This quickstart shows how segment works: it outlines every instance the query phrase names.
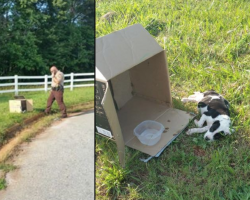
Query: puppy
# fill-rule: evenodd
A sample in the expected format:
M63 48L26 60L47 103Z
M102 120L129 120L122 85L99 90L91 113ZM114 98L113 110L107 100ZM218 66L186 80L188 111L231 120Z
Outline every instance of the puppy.
M226 135L230 134L235 131L229 127L231 127L231 123L229 109L229 104L227 100L222 96L216 92L212 90L210 90L202 93L198 92L195 92L195 94L188 97L189 98L184 98L183 97L182 102L198 102L198 110L201 114L201 117L199 121L198 120L194 120L194 122L198 128L194 128L190 129L187 131L187 135L190 135L194 133L202 133L206 132L204 136L204 139L210 141L214 141L212 140L217 139L221 136L220 133L222 132ZM206 126L202 127L205 122L206 122Z

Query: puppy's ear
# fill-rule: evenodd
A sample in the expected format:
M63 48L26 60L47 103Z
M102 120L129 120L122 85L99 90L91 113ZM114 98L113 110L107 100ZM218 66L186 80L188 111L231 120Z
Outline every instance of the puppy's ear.
M207 106L204 102L199 102L198 104L198 108L203 108Z
M230 105L229 102L225 99L224 98L224 102L228 109L229 107L230 109Z
M222 134L221 133L217 133L214 135L214 139L217 140L221 138L222 136Z

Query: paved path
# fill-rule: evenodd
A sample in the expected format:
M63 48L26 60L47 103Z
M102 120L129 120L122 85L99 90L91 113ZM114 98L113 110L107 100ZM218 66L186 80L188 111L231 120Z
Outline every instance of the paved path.
M43 133L38 135L32 142L21 147L21 152L15 159L14 164L20 168L7 174L7 181L9 185L6 190L0 191L0 200L94 200L94 113L92 110L81 115L67 118L49 128Z

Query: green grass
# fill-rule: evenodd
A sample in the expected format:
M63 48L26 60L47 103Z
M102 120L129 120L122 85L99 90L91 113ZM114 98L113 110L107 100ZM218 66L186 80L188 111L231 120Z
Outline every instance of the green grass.
M0 178L0 190L7 188L6 187L6 183L5 179Z
M236 133L230 136L224 137L219 141L208 143L203 140L202 135L197 134L190 136L183 134L176 139L162 154L159 158L155 158L145 164L139 160L144 154L127 147L126 154L127 161L126 168L117 173L118 160L115 143L99 136L96 137L96 199L139 199L148 200L157 199L212 200L237 200L250 199L250 156L249 152L250 130L250 85L249 81L250 73L250 11L250 2L242 0L206 0L202 1L192 0L183 1L177 0L164 0L160 1L154 0L96 0L96 37L102 36L136 23L140 23L146 28L162 47L166 49L168 65L170 76L172 93L175 107L195 112L195 105L182 105L180 99L189 95L196 91L202 91L213 89L219 92L231 103L232 113L231 117ZM100 19L103 15L111 11L115 13L110 21ZM115 184L111 185L110 180L116 180ZM107 173L111 174L108 178Z
M0 170L4 170L2 171L7 172L17 169L15 168L17 167L11 164L0 163Z
M6 173L10 171L15 170L17 167L11 164L0 163L0 173L2 170L5 174ZM0 177L0 190L5 189L7 187L6 182L7 181L3 178L5 177Z
M49 95L49 92L45 93L46 92L21 92L23 93L19 93L19 95L24 95L26 99L33 99L33 103L34 109L32 112L22 113L10 113L9 110L9 100L13 99L14 95L13 93L1 94L0 95L0 114L1 112L0 119L0 145L3 141L4 143L6 129L7 129L17 123L22 123L24 119L26 119L36 115L44 111L46 107L47 99ZM86 102L93 101L94 97L94 88L92 87L87 87L85 88L74 88L73 92L68 89L65 89L64 96L64 100L66 107L70 107L75 105L82 104ZM57 112L60 112L60 110L56 102L56 100L51 109Z

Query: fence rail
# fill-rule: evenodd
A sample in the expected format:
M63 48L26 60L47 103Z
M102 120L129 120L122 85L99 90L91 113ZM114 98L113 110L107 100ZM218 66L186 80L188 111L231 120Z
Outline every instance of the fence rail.
M52 76L51 75L37 76L20 76L16 75L14 76L10 76L0 77L0 80L12 80L13 78L14 82L12 83L1 83L0 86L0 94L3 93L10 93L14 92L16 96L17 94L18 96L18 92L31 91L43 91L47 92L50 88L49 85L51 85L51 80ZM73 83L80 82L90 82L94 81L94 78L88 78L90 77L84 78L76 78L74 77L83 76L94 76L94 73L71 73L69 74L65 74L64 76L65 78L69 77L69 79L64 80L64 83L69 83L69 85L65 85L64 88L70 88L71 92L75 87L87 87L94 86L94 82L93 84L75 84ZM45 81L41 82L19 82L20 79L42 79ZM36 85L41 85L44 87L40 88L29 88L21 89L17 87L19 86L38 86ZM14 89L8 89L2 90L1 86L2 87L9 87L14 85Z

